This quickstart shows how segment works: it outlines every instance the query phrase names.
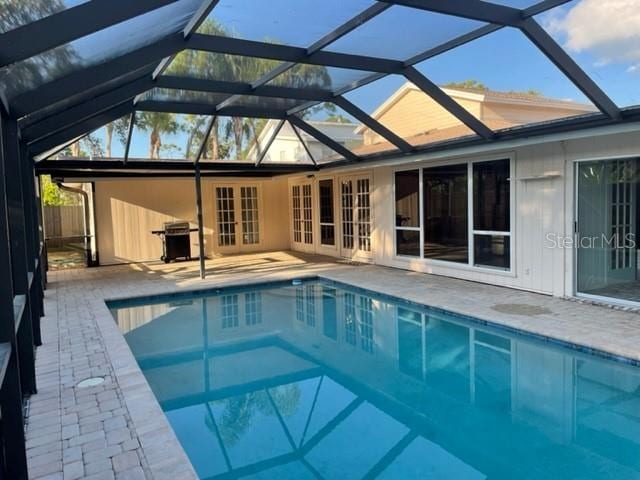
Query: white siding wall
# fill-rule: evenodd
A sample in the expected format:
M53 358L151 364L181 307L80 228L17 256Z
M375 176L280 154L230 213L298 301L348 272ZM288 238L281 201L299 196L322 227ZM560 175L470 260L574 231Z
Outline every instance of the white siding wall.
M374 218L372 243L373 253L371 261L377 264L448 276L562 296L573 296L574 251L569 249L549 248L546 234L572 235L574 216L574 162L580 160L640 155L640 138L637 133L621 133L613 135L589 137L580 139L542 143L489 154L469 155L448 159L438 159L437 163L513 157L514 165L512 188L515 197L512 205L514 261L511 272L502 272L426 260L401 258L394 255L394 197L393 178L395 169L410 166L434 165L435 161L416 162L356 170L343 170L325 173L336 179L335 196L339 194L338 180L341 176L360 172L372 174L372 201ZM319 246L316 213L313 252L339 256L339 250ZM341 237L339 199L336 198L336 236L338 243ZM289 181L289 187L301 178L291 177ZM317 178L313 179L315 193L317 206Z

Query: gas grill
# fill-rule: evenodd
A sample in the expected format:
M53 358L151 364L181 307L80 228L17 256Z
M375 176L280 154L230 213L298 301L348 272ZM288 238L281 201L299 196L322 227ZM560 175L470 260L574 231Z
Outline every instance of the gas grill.
M181 258L189 261L191 257L190 232L197 229L191 229L188 222L166 222L163 226L163 230L152 231L152 233L161 236L163 243L163 254L161 258L165 263Z

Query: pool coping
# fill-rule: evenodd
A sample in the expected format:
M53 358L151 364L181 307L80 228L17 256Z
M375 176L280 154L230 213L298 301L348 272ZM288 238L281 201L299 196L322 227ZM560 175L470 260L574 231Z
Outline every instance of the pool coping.
M103 297L96 302L100 304L95 311L97 325L102 337L106 354L109 358L126 407L133 424L134 431L138 438L149 470L155 480L195 480L199 478L192 464L183 448L145 377L108 307Z
M105 304L110 308L119 308L117 304L131 301L134 306L137 301L151 300L153 302L169 298L181 298L196 294L200 295L215 294L226 292L240 291L245 288L259 286L266 288L291 285L292 281L299 280L303 282L316 281L323 281L336 286L344 286L363 294L371 295L395 302L404 302L417 308L429 310L441 314L451 315L465 322L489 327L493 329L550 344L559 347L627 365L640 366L640 358L634 358L600 348L553 336L530 329L519 328L480 316L474 316L454 309L441 307L378 291L370 288L358 286L343 280L338 280L324 275L312 274L314 275L295 276L285 279L237 283L232 282L221 286L197 288L157 294L105 299Z
M439 307L354 284L342 279L332 278L329 271L322 274L297 275L271 280L257 279L253 281L231 280L223 285L207 286L175 290L140 295L100 298L96 316L97 323L104 340L105 349L113 365L113 369L153 478L160 480L195 480L199 478L193 466L147 381L110 310L125 302L159 301L169 298L181 298L193 295L215 294L232 291L240 291L246 288L258 286L270 287L290 285L296 280L303 282L320 281L336 286L340 286L381 299L404 302L416 308L452 316L466 323L475 324L548 344L553 346L626 365L640 366L640 358L633 358L595 347L548 335L534 330L522 329L480 316L473 316L455 309Z

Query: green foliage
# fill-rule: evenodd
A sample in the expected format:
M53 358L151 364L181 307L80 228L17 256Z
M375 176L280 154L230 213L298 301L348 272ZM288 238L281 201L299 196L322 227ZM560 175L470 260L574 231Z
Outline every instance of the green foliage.
M79 201L76 196L62 190L54 183L52 181L50 175L44 175L40 177L41 181L42 201L45 206L65 206L78 205Z
M324 121L328 122L341 123L347 124L352 122L351 120L344 116L339 114L334 114L326 117Z
M490 89L483 83L477 80L471 79L458 82L451 82L441 85L445 88L471 90L489 91ZM510 90L506 93L515 94L522 94L536 96L541 96L542 94L539 90L533 89L526 90Z
M479 81L470 79L464 81L458 82L450 82L443 85L443 87L447 88L456 89L462 89L477 90L488 91L489 89L485 84Z
M149 159L157 159L161 158L160 152L178 148L174 145L163 145L161 137L164 134L176 134L181 128L176 118L176 114L160 112L140 112L136 117L136 126L141 130L149 132Z

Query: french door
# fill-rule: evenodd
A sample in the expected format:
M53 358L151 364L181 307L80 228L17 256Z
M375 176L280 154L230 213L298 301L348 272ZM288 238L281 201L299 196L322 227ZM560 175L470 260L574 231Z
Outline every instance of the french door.
M292 242L295 249L305 251L313 251L314 242L313 221L313 208L312 185L309 181L291 186L292 225Z
M345 257L371 257L371 242L372 222L371 199L371 178L368 174L340 178L340 206L342 233L340 248L341 255Z
M215 233L217 249L219 253L234 253L254 250L260 247L262 242L261 225L260 191L258 185L216 185L214 189L215 199L216 232Z

